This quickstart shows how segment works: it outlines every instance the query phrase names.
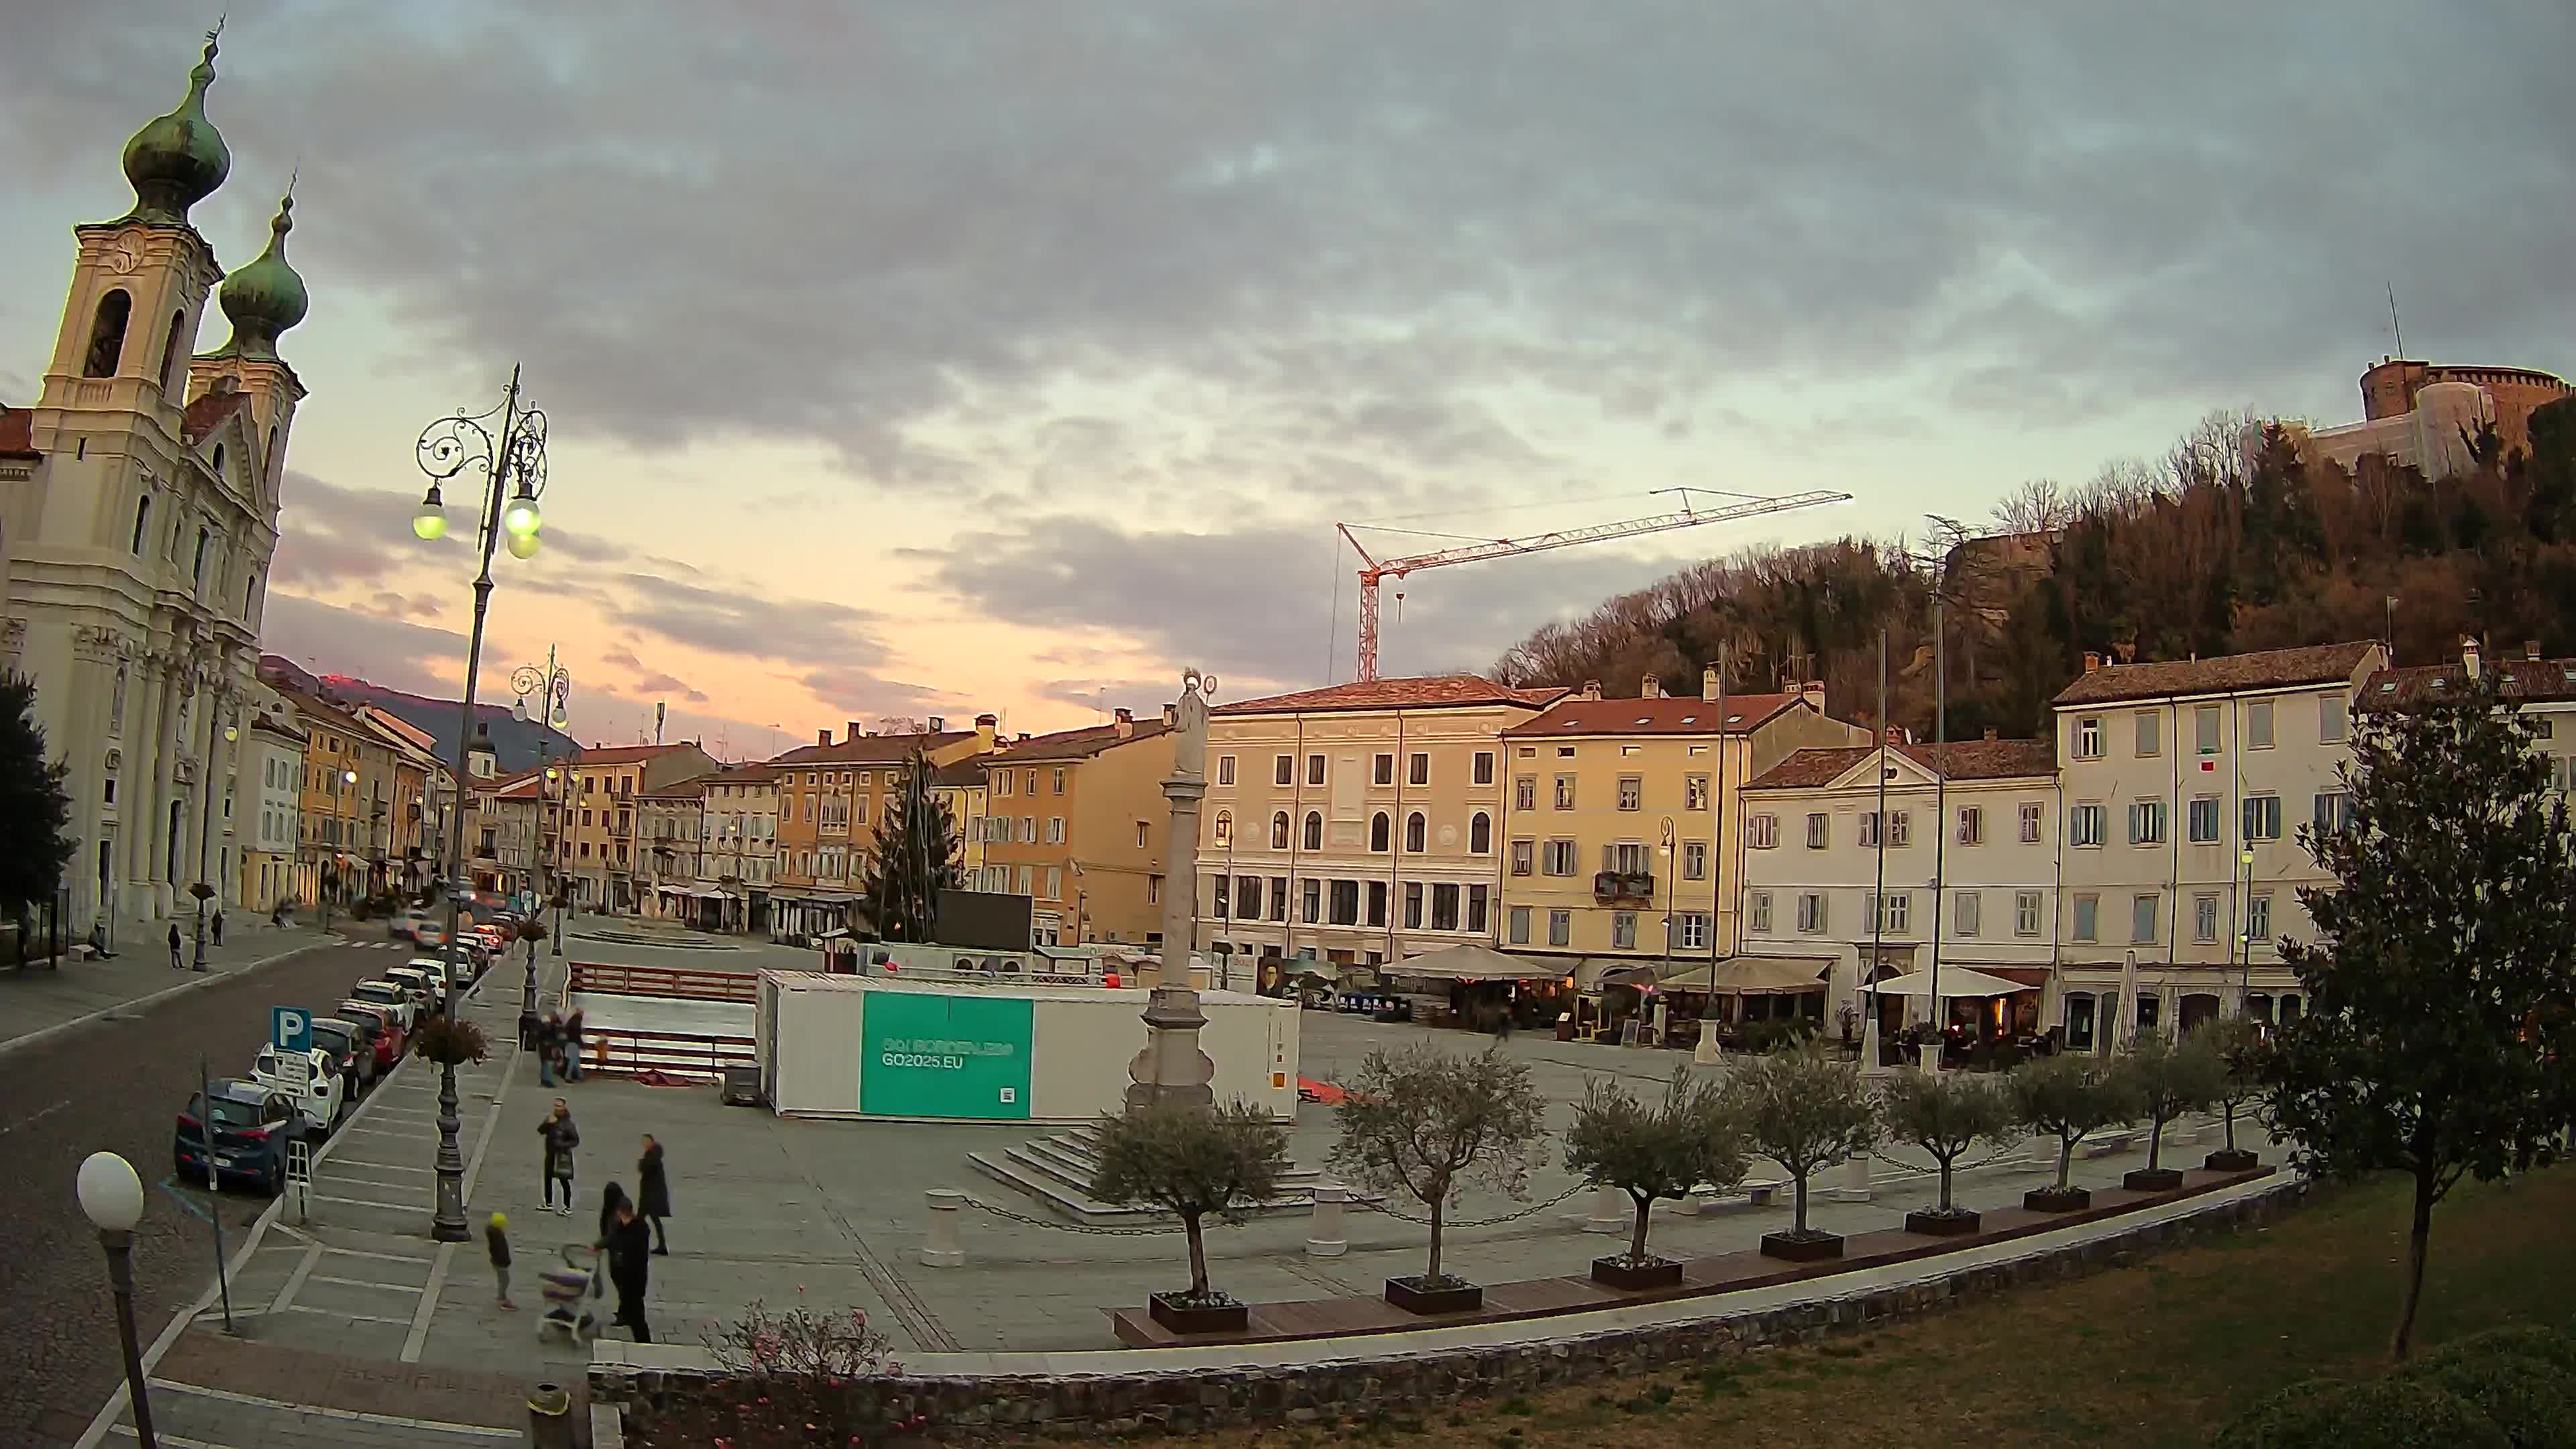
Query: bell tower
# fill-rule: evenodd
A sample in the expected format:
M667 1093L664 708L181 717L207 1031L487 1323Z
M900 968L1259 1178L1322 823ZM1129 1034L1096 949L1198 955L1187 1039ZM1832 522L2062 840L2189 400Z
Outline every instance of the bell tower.
M295 372L277 351L280 336L303 320L309 305L305 284L286 258L286 239L293 226L293 180L271 223L271 242L258 258L223 280L217 302L232 325L232 336L223 346L190 360L189 400L193 403L215 392L240 391L248 396L247 428L256 446L257 496L269 522L274 525L286 448L296 406L307 394Z
M36 410L34 445L43 452L76 451L84 434L127 429L148 418L175 436L184 404L188 359L209 292L221 275L213 250L189 221L188 209L218 188L230 170L230 152L205 111L206 93L215 76L216 33L211 32L180 106L146 124L125 146L121 164L137 198L133 209L115 221L75 227L79 248L61 327Z

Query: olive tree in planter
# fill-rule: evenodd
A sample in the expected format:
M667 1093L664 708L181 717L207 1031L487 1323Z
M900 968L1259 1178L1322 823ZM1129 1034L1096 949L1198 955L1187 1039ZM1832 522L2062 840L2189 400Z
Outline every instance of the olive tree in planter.
M2211 1101L2218 1091L2225 1069L2208 1037L2195 1031L2176 1044L2158 1032L2142 1039L2116 1069L2126 1076L2130 1098L2149 1127L2149 1159L2145 1167L2125 1173L2122 1186L2131 1191L2168 1192L2182 1185L2184 1173L2161 1164L2161 1143L2164 1130L2174 1119Z
M2011 1104L1999 1084L1990 1078L1965 1074L1901 1071L1880 1086L1880 1110L1889 1138L1924 1150L1938 1166L1938 1201L1932 1209L1909 1211L1904 1222L1908 1232L1946 1236L1978 1232L1982 1219L1977 1212L1953 1205L1954 1170L1958 1159L1980 1142L2004 1147L2023 1135Z
M1345 1085L1347 1096L1334 1108L1340 1137L1329 1158L1334 1168L1350 1181L1379 1192L1407 1194L1429 1209L1429 1256L1424 1274L1385 1280L1386 1301L1415 1313L1461 1312L1481 1306L1481 1289L1441 1270L1445 1211L1469 1182L1480 1182L1518 1198L1525 1190L1534 1145L1544 1131L1545 1104L1525 1068L1492 1049L1464 1057L1421 1042L1394 1053L1373 1049Z
M1261 1108L1239 1102L1212 1109L1164 1103L1101 1119L1094 1137L1098 1161L1089 1190L1104 1203L1153 1205L1178 1217L1186 1234L1192 1282L1186 1293L1152 1293L1148 1310L1155 1320L1177 1333L1239 1331L1247 1327L1247 1310L1238 1300L1210 1286L1202 1224L1209 1215L1228 1225L1241 1225L1248 1211L1272 1199L1289 1164L1285 1130Z
M1623 1189L1635 1204L1633 1228L1628 1253L1594 1259L1590 1276L1607 1286L1647 1290L1681 1283L1682 1262L1648 1254L1646 1247L1652 1204L1659 1198L1679 1198L1704 1185L1723 1192L1741 1181L1748 1161L1742 1130L1718 1081L1694 1079L1688 1064L1677 1065L1660 1103L1646 1103L1610 1079L1590 1079L1565 1137L1565 1166L1591 1186Z
M2016 1118L2038 1135L2054 1137L2060 1146L2057 1179L2052 1187L2032 1190L2024 1195L2024 1208L2041 1212L2075 1212L2091 1206L2089 1191L2071 1185L2071 1166L2075 1150L2083 1140L2104 1128L2136 1119L2127 1075L2095 1057L2076 1053L2034 1059L2009 1073L2008 1084Z
M2215 1172L2246 1172L2262 1165L2256 1153L2239 1148L2235 1132L2239 1116L2250 1115L2251 1107L2264 1090L2264 1075L2271 1046L2268 1037L2256 1023L2239 1018L2211 1023L2202 1029L2221 1064L2216 1091L2209 1104L2221 1115L2225 1146L2204 1158L2204 1169Z
M1743 1060L1725 1088L1755 1152L1776 1162L1792 1179L1794 1194L1793 1228L1763 1235L1760 1252L1796 1262L1841 1257L1842 1236L1808 1227L1810 1177L1872 1148L1881 1136L1877 1105L1859 1063L1842 1061L1811 1044Z

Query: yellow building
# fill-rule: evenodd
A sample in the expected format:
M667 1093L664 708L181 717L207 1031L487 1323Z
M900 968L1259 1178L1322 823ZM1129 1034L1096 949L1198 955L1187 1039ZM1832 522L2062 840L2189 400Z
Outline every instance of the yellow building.
M958 860L960 887L967 890L1003 892L1008 884L996 882L986 855L989 782L986 769L979 759L967 759L942 767L933 778L934 795L947 810L961 840Z
M372 779L383 783L389 770L389 750L380 739L352 716L317 696L281 689L305 736L294 879L294 898L305 903L318 903L327 893L333 902L345 905L367 892L370 810L364 786Z
M1532 719L1564 690L1508 688L1474 675L1374 680L1222 705L1211 713L1196 916L1201 951L1211 957L1315 958L1347 966L1385 966L1451 945L1494 938L1502 888L1505 791L1499 735Z
M646 891L637 832L637 795L717 769L716 762L694 743L615 747L595 746L581 751L570 767L570 792L563 804L571 853L566 866L577 906L595 912L635 914Z
M850 925L849 912L864 893L870 864L891 800L901 792L904 769L918 750L935 770L993 749L998 717L979 715L972 731L951 731L936 717L925 732L869 732L856 720L837 744L828 729L818 731L817 742L774 757L778 813L776 886L772 893L772 934L787 939L807 938Z
M1032 899L1033 934L1041 945L1095 942L1160 943L1169 816L1160 785L1174 764L1169 717L1138 723L1125 708L1108 724L1016 740L982 760L988 779L983 863L986 878Z
M1509 775L1501 826L1506 862L1499 941L1512 954L1561 957L1565 972L1586 988L1620 960L1707 962L1735 951L1744 848L1737 794L1743 785L1797 749L1867 743L1869 731L1825 716L1820 683L1800 692L1726 696L1710 669L1697 696L1668 696L1651 676L1640 699L1602 699L1597 681L1500 733Z

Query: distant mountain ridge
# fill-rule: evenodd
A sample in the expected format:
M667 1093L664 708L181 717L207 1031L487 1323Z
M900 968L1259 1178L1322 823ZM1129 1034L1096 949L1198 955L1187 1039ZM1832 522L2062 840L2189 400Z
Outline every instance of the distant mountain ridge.
M451 763L456 757L460 719L459 701L428 698L385 687L351 676L313 674L280 655L263 654L258 673L264 681L310 693L351 707L372 703L430 735L437 743L438 758ZM574 739L537 721L517 719L510 704L477 703L476 719L487 726L499 769L506 774L535 767L546 759L572 756L580 748Z

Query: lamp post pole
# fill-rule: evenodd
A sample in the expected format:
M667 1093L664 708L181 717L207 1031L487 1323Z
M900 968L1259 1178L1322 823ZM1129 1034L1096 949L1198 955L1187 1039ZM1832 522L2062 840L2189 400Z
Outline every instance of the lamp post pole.
M157 1441L151 1419L148 1390L134 1318L131 1258L132 1230L141 1218L144 1202L140 1180L129 1162L113 1152L100 1151L86 1159L77 1173L76 1192L81 1208L97 1230L108 1264L134 1432L141 1449L156 1449Z
M429 424L416 443L416 460L430 482L414 521L414 533L424 541L435 541L447 532L439 486L473 468L484 474L484 494L476 516L477 574L454 769L460 782L469 776L475 700L490 595L494 587L491 556L506 534L511 555L525 560L536 552L541 518L538 502L546 483L546 415L522 402L519 370L515 366L499 409L475 415L458 414ZM431 1234L436 1241L461 1242L469 1238L461 1192L465 1167L457 1136L461 1126L452 1068L443 1072L439 1103L435 1209ZM447 897L447 980L459 979L464 954L458 938L462 906L459 883L464 857L462 810L451 819L444 871ZM497 417L498 438L484 422Z

